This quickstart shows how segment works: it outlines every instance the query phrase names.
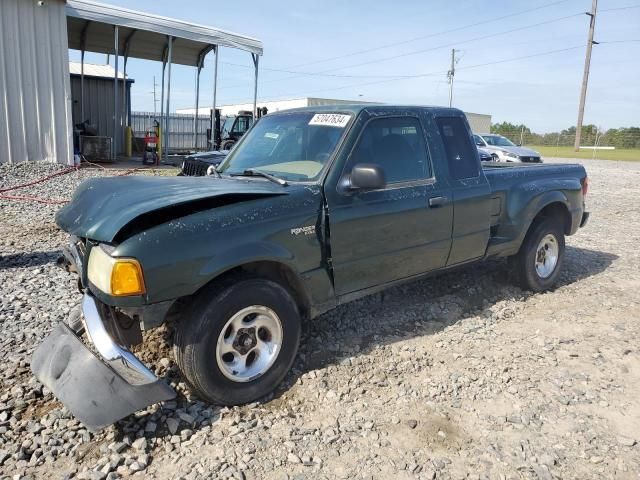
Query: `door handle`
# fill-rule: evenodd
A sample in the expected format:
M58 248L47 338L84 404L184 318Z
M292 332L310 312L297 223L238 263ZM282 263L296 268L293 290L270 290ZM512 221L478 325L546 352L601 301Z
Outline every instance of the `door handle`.
M444 205L446 201L446 197L439 196L437 197L430 197L428 203L430 208L436 208Z

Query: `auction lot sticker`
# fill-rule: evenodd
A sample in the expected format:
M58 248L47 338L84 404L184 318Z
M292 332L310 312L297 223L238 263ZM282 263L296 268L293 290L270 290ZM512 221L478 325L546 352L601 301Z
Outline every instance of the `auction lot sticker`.
M335 127L344 128L350 120L351 116L343 114L315 114L309 122L309 125L324 126L331 126Z

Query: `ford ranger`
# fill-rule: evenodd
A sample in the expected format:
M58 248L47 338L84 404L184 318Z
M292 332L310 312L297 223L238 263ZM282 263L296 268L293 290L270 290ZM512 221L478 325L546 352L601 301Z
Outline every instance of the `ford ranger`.
M584 203L589 183L583 166L563 164L482 164L463 112L446 107L362 106L312 107L274 113L257 121L220 165L201 177L106 177L87 180L78 187L71 202L57 212L56 224L71 236L64 252L69 268L78 273L82 313L58 325L34 352L31 367L35 375L88 427L96 430L148 405L175 397L175 391L132 353L131 347L142 342L142 332L171 321L176 364L192 389L202 400L223 405L244 404L266 396L285 378L298 349L302 324L338 305L393 285L487 258L507 256L519 285L536 293L553 287L563 267L566 236L574 234L588 219Z

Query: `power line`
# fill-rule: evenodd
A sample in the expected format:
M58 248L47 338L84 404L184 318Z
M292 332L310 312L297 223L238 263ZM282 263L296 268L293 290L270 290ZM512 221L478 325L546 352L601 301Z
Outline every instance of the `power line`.
M437 71L405 76L399 76L394 78L362 83L348 85L311 91L303 91L286 94L287 96L328 91L340 90L344 89L371 85L385 83L397 80L415 79L446 74L446 71ZM511 62L531 58L539 57L567 51L583 48L584 44L570 47L542 52L516 57L488 62L460 67L457 70L464 70ZM262 100L273 100L278 99L282 96L263 97Z
M607 12L632 9L639 8L640 8L640 4L636 5L632 5L626 6L621 7L611 8L600 10L600 13Z
M415 37L410 39L361 50L342 55L314 61L301 64L297 64L289 68L292 68L320 63L325 63L331 61L354 56L396 46L402 45L416 41L444 35L465 29L487 24L539 10L567 2L568 0L560 0L529 9L501 16L488 19L480 22L476 22L451 29L426 35Z
M533 24L502 31L473 38L428 48L382 58L343 67L334 68L330 70L326 70L318 73L324 73L329 71L338 70L345 68L353 68L369 64L415 55L453 46L482 40L516 32L527 29L537 27L543 25L548 24L583 15L581 11L580 13L573 14Z
M462 44L469 43L512 33L556 22L575 17L582 16L582 12L573 14L548 20L541 22L498 32L436 46L404 53L351 65L342 67L338 67L318 72L307 72L286 70L270 68L263 68L263 70L295 74L291 76L263 81L262 84L269 83L307 76L324 76L338 78L390 78L394 79L400 77L412 78L412 76L406 76L358 75L330 74L330 72L347 68L353 68L366 65L429 52ZM252 68L248 66L237 64L229 64L231 65L246 68Z
M398 75L356 75L338 74L334 74L315 72L306 72L286 70L269 68L263 67L262 70L294 74L297 76L322 76L340 78L394 78ZM245 65L228 62L220 62L229 65L244 68L249 68L254 69L252 67ZM271 82L278 80L284 80L282 79L272 79ZM270 81L262 82L263 83L267 83ZM288 78L295 78L293 77L285 77Z
M640 42L640 39L629 39L625 40L621 40L607 41L603 41L597 43L599 44L606 44L625 43Z

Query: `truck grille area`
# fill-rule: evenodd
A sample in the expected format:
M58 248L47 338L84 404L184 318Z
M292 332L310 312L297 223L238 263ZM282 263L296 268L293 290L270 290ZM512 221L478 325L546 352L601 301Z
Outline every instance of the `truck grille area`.
M206 175L206 171L210 164L201 161L196 159L190 158L186 158L184 161L184 165L182 170L182 174L186 176L202 176Z
M522 162L529 163L541 163L541 158L536 156L524 156L520 157L520 159Z

